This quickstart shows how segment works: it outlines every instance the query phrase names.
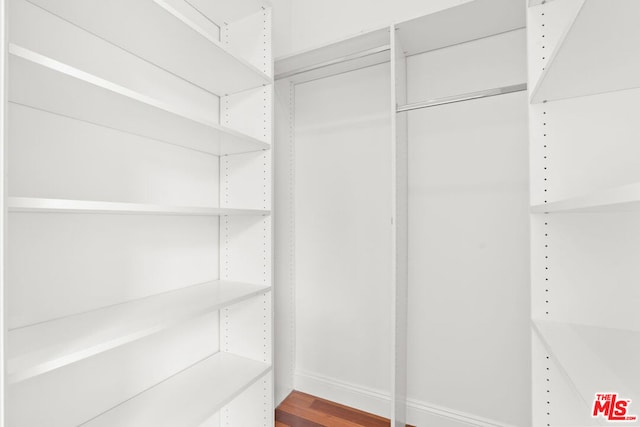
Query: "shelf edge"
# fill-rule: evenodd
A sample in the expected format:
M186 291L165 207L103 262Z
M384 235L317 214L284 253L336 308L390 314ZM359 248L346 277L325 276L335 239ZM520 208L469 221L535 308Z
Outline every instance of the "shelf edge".
M8 197L9 212L34 213L83 213L106 214L151 215L173 215L196 216L270 216L271 210L224 208L167 206L159 205L100 201L19 197Z

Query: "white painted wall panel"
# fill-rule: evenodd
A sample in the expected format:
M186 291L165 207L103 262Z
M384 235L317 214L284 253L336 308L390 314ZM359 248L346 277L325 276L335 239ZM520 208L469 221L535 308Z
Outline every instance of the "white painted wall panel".
M409 398L466 413L519 425L527 425L529 410L529 342L528 323L529 309L526 113L526 94L520 93L411 113L409 121L410 143L409 278Z
M296 86L296 171L295 205L296 215L296 371L298 375L320 377L352 387L386 393L390 392L391 289L391 230L390 226L391 196L389 93L390 66L386 64Z

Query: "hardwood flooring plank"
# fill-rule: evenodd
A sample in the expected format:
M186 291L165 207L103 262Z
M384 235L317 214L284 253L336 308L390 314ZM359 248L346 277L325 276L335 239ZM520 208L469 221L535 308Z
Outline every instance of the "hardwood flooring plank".
M328 414L343 419L348 420L360 425L370 427L389 427L389 420L372 414L361 411L338 404L324 400L316 399L311 406L311 409Z
M285 401L287 403L302 407L309 408L313 403L316 398L313 396L307 394L294 391L289 395Z
M284 411L277 408L276 413L276 421L285 425L289 427L327 427L326 425L320 424L314 422Z
M294 390L276 409L276 427L390 427L390 421L385 418L334 402Z
M284 404L279 407L281 411L318 424L327 427L363 427L362 424L336 417L335 416L311 409L307 408L294 407L289 405Z

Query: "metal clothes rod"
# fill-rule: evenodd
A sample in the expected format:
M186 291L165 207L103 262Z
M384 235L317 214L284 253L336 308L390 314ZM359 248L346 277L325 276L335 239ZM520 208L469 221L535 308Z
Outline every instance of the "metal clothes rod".
M448 104L483 98L527 90L527 84L525 83L515 85L497 88L446 97L438 99L430 100L398 106L395 112L402 112Z
M300 74L324 68L353 60L359 59L384 52L390 50L390 45L387 45L379 47L351 54L324 62L282 73L275 76L276 81L277 80L290 77Z

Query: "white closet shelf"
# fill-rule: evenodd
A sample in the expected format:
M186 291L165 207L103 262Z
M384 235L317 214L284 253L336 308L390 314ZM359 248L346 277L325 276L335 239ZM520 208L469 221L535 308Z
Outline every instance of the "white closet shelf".
M524 2L508 0L475 0L470 1L401 23L396 26L398 35L405 57L451 46L510 31L526 27L526 6ZM472 17L482 17L482 19L469 19Z
M547 64L538 81L531 95L531 103L537 103L640 87L640 59L637 54L640 27L637 22L637 18L640 14L640 3L636 0L618 0L614 1L594 0L584 0L581 8L561 38L554 51L550 54Z
M161 427L198 426L270 371L268 364L221 352L213 355L162 382L142 393L126 401L97 417L80 425L88 427Z
M594 192L589 194L543 204L535 205L530 208L532 213L573 212L586 212L631 211L640 209L640 183L630 184Z
M95 201L38 198L18 197L8 197L9 212L57 213L78 213L111 214L166 215L201 216L265 216L270 214L270 210L248 209L220 208L198 207L166 206L162 205Z
M19 46L11 44L9 48L10 54L10 70L12 77L12 85L9 97L10 102L99 125L184 147L216 155L223 155L265 150L270 148L269 144L231 129L222 126L208 118L181 111L161 102Z
M538 320L534 320L533 327L535 332L561 367L566 378L586 403L592 404L596 393L617 392L621 397L636 401L640 396L640 370L637 365L640 358L640 331L582 325Z
M288 78L295 83L301 83L387 62L390 60L389 27L368 32L332 43L328 45L304 51L278 58L275 64L276 79Z
M10 330L8 337L9 344L8 365L8 382L13 383L27 379L76 362L134 341L168 328L180 322L206 314L270 291L269 286L223 281L212 281L83 313Z
M212 92L220 96L224 96L255 88L273 83L273 79L248 61L226 49L217 39L208 28L211 22L204 18L205 13L191 1L179 0L153 0L156 4L174 16L190 29L199 34L211 44L206 52L198 52L203 55L207 55L216 66L209 70L210 76L210 85ZM207 1L213 5L200 4L202 8L209 10L217 16L221 16L223 20L222 24L239 19L243 16L259 12L261 1L253 0L241 0L243 8L238 8L235 2L215 2ZM189 43L185 41L185 49Z
M51 2L47 0L29 0L29 1L91 33L110 41L117 46L138 56L217 95L222 96L271 84L273 79L253 64L229 50L219 41L218 30L208 17L206 10L200 10L191 1L179 0L128 1L124 0L114 0L107 2L100 0L72 0L61 2ZM219 14L224 20L237 19L247 13L260 11L264 2L256 0L240 0L242 7L236 8L237 0L208 2L222 5L211 7L213 13ZM131 37L131 34L142 34L142 37Z

